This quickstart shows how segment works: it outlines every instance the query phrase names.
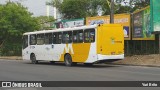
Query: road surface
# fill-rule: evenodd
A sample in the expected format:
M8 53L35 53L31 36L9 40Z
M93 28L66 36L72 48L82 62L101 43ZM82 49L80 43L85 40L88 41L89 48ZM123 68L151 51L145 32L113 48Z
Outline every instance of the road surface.
M51 64L48 62L40 62L40 64L31 64L30 61L12 60L0 60L0 81L160 81L160 68L156 67L151 67L131 66L115 65L103 64L99 64L92 66L85 66L82 64L72 67L66 67L63 63L59 63ZM60 87L55 89L62 90L80 90L84 89L91 90L95 90L99 89L98 87L92 88L84 88L86 87L80 88L72 88ZM18 88L8 89L0 88L0 90L29 90L25 88ZM155 90L159 90L160 88L140 88L138 89L151 90L149 89ZM114 90L124 90L124 88L114 88ZM30 90L38 90L40 89L34 88L30 88ZM53 88L49 88L45 90L54 90ZM106 88L100 88L100 90L106 90ZM130 90L135 90L135 88L130 88ZM40 90L44 89L45 88L41 88ZM110 87L109 90L111 89Z

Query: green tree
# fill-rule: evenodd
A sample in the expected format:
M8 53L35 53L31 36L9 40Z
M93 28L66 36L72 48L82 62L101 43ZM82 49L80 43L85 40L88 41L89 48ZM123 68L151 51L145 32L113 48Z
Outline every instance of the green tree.
M87 7L87 0L64 0L61 6L61 11L64 17L64 18L69 19L78 18L82 18L86 16L86 12L85 12L87 9L86 5Z
M50 17L46 16L40 16L35 18L37 19L39 24L41 27L40 29L42 30L46 29L50 29L54 21L55 20L53 16L48 16Z
M101 13L101 15L106 15L110 14L110 7L106 0L88 0L89 2L89 7L88 11L89 15L87 16L97 16L98 14L99 9ZM110 1L109 0L109 2L110 2Z
M57 0L52 0L51 2L47 2L47 5L50 5L57 8L60 13L62 14L64 19L82 18L89 16L94 16L98 15L97 10L98 12L99 6L102 11L102 15L108 14L110 12L109 7L106 1L107 0L63 0L63 2L60 0L61 1Z
M131 12L131 13L135 11L143 8L149 5L150 5L150 0L128 0L130 1L122 0L115 0L115 2L119 3L119 10L117 10L118 12L116 13L120 13ZM123 4L123 5L122 6L122 4Z
M135 5L132 10L133 11L141 9L150 5L150 0L141 0L138 2L139 1L135 2L134 6Z
M63 0L63 3L62 0L51 0L51 2L47 2L47 5L50 5L57 8L59 12L63 15L63 18L61 19L67 19L80 18L84 18L90 16L96 16L98 15L97 11L99 10L99 6L100 7L102 14L100 15L110 15L110 4L111 0ZM128 0L130 1L126 0L114 0L115 2L114 6L115 6L114 10L115 14L126 13L134 12L134 11L145 7L149 5L150 0ZM129 2L126 2L127 1Z
M37 19L33 17L31 13L26 10L28 9L24 7L19 3L9 2L4 5L0 5L0 36L0 48L1 54L6 55L10 54L11 55L16 53L20 54L21 48L21 44L22 34L25 32L33 31L39 29L39 27Z

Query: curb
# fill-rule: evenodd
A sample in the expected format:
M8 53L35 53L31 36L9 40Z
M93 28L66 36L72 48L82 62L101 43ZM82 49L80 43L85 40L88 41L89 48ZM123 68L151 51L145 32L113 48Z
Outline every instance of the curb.
M131 66L135 66L148 67L156 67L160 68L160 66L154 65L141 65L129 64L119 64L109 63L107 64L114 65L120 65Z

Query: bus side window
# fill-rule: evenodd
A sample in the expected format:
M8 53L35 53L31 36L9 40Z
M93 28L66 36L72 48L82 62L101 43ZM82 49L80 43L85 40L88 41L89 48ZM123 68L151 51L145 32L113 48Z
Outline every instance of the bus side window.
M62 43L66 43L68 41L66 40L68 36L67 32L63 32L62 41Z
M79 31L73 31L73 43L77 43L77 39L78 41L77 36L77 32Z
M95 42L95 31L96 30L92 29L90 31L90 42Z
M86 43L95 42L95 29L86 29L84 32L84 36L85 34L84 39L85 44Z
M45 36L45 44L52 44L52 33L46 33Z
M75 30L77 31L73 31L73 42L76 43L83 43L83 30Z
M69 31L69 33L68 31L69 39L68 43L72 43L72 31Z
M35 33L34 35L30 35L30 45L36 45L37 44L36 40L37 42L36 38L37 40Z
M56 42L58 43L56 44L61 44L62 40L62 33L60 32L58 32L57 38Z
M53 44L61 44L62 38L62 33L60 32L56 32L54 33L53 34Z
M62 43L72 43L72 31L66 31L68 32L63 32L63 36Z
M84 42L87 43L89 42L89 32L90 34L89 30L85 30L84 33Z
M43 45L44 43L44 34L37 34L37 45Z
M56 44L56 40L57 36L58 33L53 33L53 44Z
M23 38L23 48L24 50L27 46L28 48L28 35L24 35Z
M77 34L78 38L78 43L83 43L83 30L79 31L78 32L78 36Z

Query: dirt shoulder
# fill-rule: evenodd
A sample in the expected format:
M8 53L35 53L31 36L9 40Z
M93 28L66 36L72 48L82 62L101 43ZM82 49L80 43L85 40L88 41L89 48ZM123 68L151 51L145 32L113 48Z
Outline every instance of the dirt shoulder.
M0 56L0 59L7 60L22 60L22 57L20 56Z
M156 66L160 67L160 54L153 54L149 55L140 55L128 56L124 58L126 59L114 62L110 63L112 64L127 65L136 65L140 66L138 65L143 66ZM22 57L20 56L2 56L4 57L0 57L0 59L7 60L22 60Z
M128 56L124 58L126 59L118 61L111 63L114 64L119 64L134 65L140 65L144 66L142 65L147 66L160 66L160 54L153 54L149 55L140 55Z

